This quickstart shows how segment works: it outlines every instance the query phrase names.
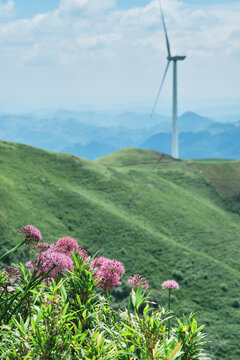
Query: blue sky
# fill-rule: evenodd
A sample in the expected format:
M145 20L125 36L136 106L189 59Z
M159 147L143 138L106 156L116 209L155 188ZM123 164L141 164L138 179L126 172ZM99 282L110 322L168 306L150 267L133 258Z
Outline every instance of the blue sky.
M19 17L27 17L32 16L40 12L44 12L55 9L59 4L59 0L16 0L15 2L17 11ZM133 8L139 6L145 6L151 1L147 0L117 0L117 7L125 9ZM231 3L238 0L184 0L183 2L187 4L197 5L207 4L205 5L214 4L224 4Z
M150 108L155 98L166 64L166 47L157 0L0 0L0 112L5 111L46 107L68 107L77 109L86 104L93 104L107 108L115 104L127 106L133 104ZM218 0L205 1L191 0L180 1L176 0L164 0L163 5L171 47L172 54L187 55L186 60L179 65L179 107L184 110L191 110L214 103L221 104L239 103L240 85L240 1ZM170 67L157 111L164 112L171 102L172 70Z
M55 9L59 4L59 0L16 0L15 2L17 11L19 16L31 16L35 14L40 12L44 12ZM117 6L124 9L137 7L138 6L145 6L151 1L147 0L117 0ZM213 4L224 4L231 3L239 0L183 0L184 3L189 4L196 5L201 4L199 5L206 4L206 5Z
M19 18L26 17L30 17L38 13L45 12L55 9L59 4L59 0L16 0L15 2L16 12L17 10L17 15Z

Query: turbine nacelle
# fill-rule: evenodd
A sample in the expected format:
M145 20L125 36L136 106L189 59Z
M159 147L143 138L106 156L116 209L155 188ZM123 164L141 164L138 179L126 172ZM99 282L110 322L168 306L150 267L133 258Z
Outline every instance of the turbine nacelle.
M168 56L167 59L169 61L180 61L185 60L186 56Z

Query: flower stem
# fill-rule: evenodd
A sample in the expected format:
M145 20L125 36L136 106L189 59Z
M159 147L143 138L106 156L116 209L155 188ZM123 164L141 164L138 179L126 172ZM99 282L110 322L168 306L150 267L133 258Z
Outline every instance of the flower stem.
M170 330L171 324L171 320L169 317L168 322L168 340L170 337ZM169 289L168 304L168 309L169 313L171 309L170 303L170 299L171 289Z
M25 239L22 241L13 248L12 249L8 251L0 257L0 262L10 254L15 251L19 248L25 243Z
M111 291L106 289L105 288L105 293L107 302L109 307L110 307L111 293Z

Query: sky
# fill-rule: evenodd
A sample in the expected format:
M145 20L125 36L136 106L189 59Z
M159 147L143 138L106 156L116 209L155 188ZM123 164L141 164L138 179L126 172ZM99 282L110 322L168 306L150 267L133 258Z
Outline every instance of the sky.
M129 109L151 111L166 64L167 51L159 8L159 0L14 0L0 0L0 113L6 112L29 111L42 108L99 109ZM180 110L194 110L198 108L222 105L240 105L240 1L222 0L162 0L172 55L187 55L186 60L178 63L178 102ZM172 68L170 66L157 108L157 112L164 113L171 109L172 89Z

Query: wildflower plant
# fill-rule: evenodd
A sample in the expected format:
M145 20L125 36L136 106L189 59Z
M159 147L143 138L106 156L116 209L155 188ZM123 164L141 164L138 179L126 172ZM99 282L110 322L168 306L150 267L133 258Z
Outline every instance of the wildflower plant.
M146 289L150 286L149 285L145 278L138 274L135 274L135 275L131 277L128 280L128 284L129 282L132 286L132 287L136 289L141 285L141 288L144 290L148 290Z
M35 226L31 225L28 225L20 229L18 233L24 235L24 240L27 244L34 243L32 242L38 243L42 238L42 236L40 232Z
M39 277L44 276L47 272L48 274L47 278L46 276L45 278L45 282L47 283L53 279L56 279L59 275L63 275L63 272L67 270L71 271L73 267L73 263L70 257L66 255L63 253L52 251L50 247L47 251L41 252L37 260L36 259L34 263L32 263L33 270L37 273Z
M167 280L162 283L162 288L165 289L163 290L168 289L168 309L169 313L171 309L171 290L173 289L177 290L179 289L179 285L176 281L172 280ZM168 323L168 337L170 337L171 319L169 316Z
M19 230L18 232L20 235L24 235L24 238L14 247L1 256L0 257L0 262L1 262L8 256L22 246L25 245L29 248L32 246L34 246L34 244L39 242L42 238L42 236L40 232L37 228L32 225L27 225Z
M161 360L199 360L203 354L204 338L203 327L198 327L194 314L179 320L177 326L171 328L171 337L169 337L170 325L169 321L171 314L160 306L153 308L150 301L150 293L147 280L138 274L130 277L129 282L132 286L128 309L115 311L111 307L109 294L112 288L120 285L125 269L121 262L103 257L91 259L87 253L73 238L66 237L49 246L33 240L33 249L34 258L29 262L27 267L21 264L17 267L6 267L0 271L0 285L2 289L0 293L0 358L4 360L25 360L30 359L75 360L127 360L131 359L148 360L152 359ZM172 282L165 283L164 288L170 291L177 286ZM8 291L9 286L13 287L14 291Z
M104 257L99 257L101 258L96 258L92 261L90 269L94 271L94 278L99 281L98 282L98 287L102 289L104 289L105 292L109 298L112 288L121 285L120 278L125 274L125 270L123 264L120 262L116 260L112 260Z

